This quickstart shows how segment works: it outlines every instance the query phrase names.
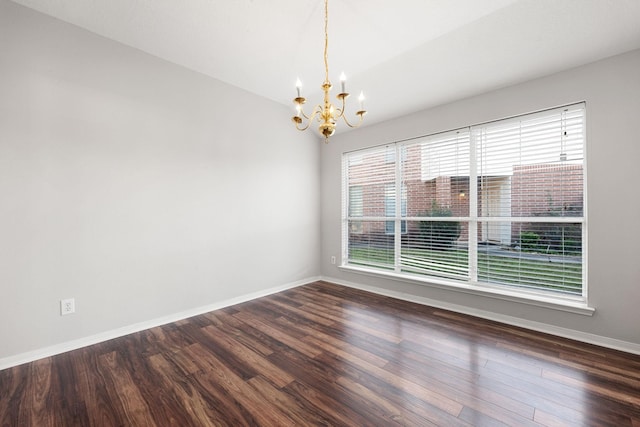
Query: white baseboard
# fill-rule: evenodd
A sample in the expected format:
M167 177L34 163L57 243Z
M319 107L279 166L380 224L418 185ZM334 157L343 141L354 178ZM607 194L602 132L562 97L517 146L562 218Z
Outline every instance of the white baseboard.
M207 305L119 328L101 333L0 359L0 370L5 369L95 344L144 330L174 322L237 304L263 297L319 280L335 283L341 285L407 301L457 312L541 332L635 354L640 355L640 344L633 343L574 330L499 314L413 295L342 280L330 277L311 277L306 279L263 290Z
M476 309L466 306L447 303L440 301L358 283L350 282L330 277L323 277L322 280L329 282L386 296L420 304L469 315L506 324L549 334L634 354L640 355L640 344L620 340L560 327L552 325Z
M263 290L207 305L134 324L97 334L35 350L0 359L0 370L74 350L144 330L174 322L230 306L256 299L319 280L321 277L311 277L306 279Z

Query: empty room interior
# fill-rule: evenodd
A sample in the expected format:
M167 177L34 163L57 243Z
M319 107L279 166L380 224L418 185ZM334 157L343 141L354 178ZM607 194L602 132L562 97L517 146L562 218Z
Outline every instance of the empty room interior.
M282 0L267 1L0 0L0 426L336 425L355 426L640 426L640 211L640 137L640 0L454 0L450 1Z

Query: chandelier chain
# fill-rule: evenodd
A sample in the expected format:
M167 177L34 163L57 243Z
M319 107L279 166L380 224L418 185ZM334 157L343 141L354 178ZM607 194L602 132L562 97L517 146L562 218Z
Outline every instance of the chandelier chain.
M324 54L325 74L325 82L329 82L328 56L328 0L325 0L325 21L324 25L325 37Z

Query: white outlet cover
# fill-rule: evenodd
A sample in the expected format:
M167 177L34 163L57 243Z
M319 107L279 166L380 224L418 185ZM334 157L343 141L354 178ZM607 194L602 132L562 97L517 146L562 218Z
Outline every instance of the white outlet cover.
M60 301L60 311L61 315L65 315L74 313L75 311L75 300L72 298L68 299L64 299Z

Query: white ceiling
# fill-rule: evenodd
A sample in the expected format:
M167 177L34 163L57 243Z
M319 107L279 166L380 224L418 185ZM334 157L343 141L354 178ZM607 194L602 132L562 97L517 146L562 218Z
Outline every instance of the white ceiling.
M348 74L347 89L356 96L363 89L366 95L367 123L373 123L403 114L546 75L640 47L640 0L329 0L329 58L330 78L336 87L341 70ZM324 0L12 0L16 2L135 48L289 106L293 109L294 86L297 76L304 82L303 93L313 102L320 102L320 86L324 78L323 52L324 42Z

